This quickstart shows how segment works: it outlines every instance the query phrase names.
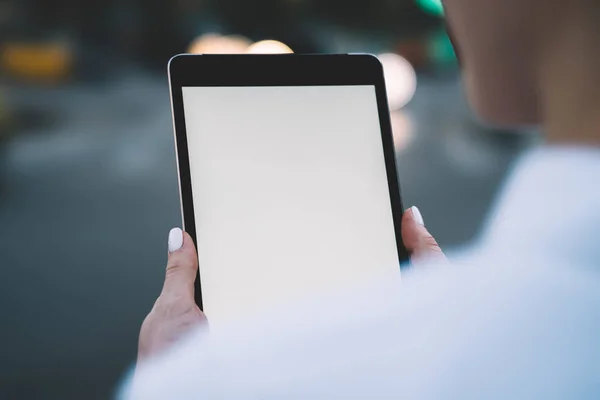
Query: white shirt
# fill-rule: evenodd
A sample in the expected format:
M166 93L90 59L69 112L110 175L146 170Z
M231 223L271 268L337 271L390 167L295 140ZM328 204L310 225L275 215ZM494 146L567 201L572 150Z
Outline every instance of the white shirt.
M131 399L519 399L523 398L600 399L600 150L546 147L528 154L518 165L501 198L488 230L477 245L450 266L418 269L406 275L401 283L383 278L343 295L311 299L303 304L260 317L254 316L225 332L197 332L171 352L139 368L134 384L128 383L121 397Z

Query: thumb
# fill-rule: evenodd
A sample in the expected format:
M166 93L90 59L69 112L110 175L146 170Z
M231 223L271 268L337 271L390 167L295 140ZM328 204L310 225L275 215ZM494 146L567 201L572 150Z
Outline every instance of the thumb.
M168 248L169 252L164 285L162 293L165 295L177 297L188 296L193 299L194 297L194 285L198 270L198 260L196 250L192 239L190 235L179 228L175 228L170 231L168 241Z
M440 247L435 239L428 231L425 227L422 216L418 208L413 206L404 213L402 221L402 239L406 248L411 255L411 261L420 263L426 260L435 260L439 261L441 259L445 260L445 257Z

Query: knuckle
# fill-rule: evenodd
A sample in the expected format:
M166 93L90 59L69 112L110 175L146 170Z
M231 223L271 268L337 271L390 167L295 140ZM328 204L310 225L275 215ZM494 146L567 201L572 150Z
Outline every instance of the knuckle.
M437 242L433 236L429 235L427 235L424 239L424 243L426 247L430 249L430 250L441 251L441 250Z
M166 269L167 273L171 273L178 270L183 269L194 268L194 261L184 254L171 254L167 261Z
M186 296L161 296L159 299L159 305L158 310L162 318L167 319L191 313L193 313L197 307L194 301Z
M167 268L177 268L181 263L181 257L178 255L180 254L173 253L169 255L167 262Z
M168 279L174 275L172 274L176 274L179 269L179 265L178 263L169 261L167 264L165 273L166 279Z

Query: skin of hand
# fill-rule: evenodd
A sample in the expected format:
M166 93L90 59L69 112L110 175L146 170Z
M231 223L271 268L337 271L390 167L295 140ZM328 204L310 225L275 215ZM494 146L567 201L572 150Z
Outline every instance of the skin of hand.
M143 322L139 336L138 363L165 350L195 328L208 323L205 316L195 303L194 292L194 285L198 268L198 258L192 238L185 232L178 228L173 228L169 235L169 252L163 289L154 306ZM415 206L404 212L402 223L402 236L405 246L411 255L412 264L417 266L425 261L445 259L442 251L435 240L425 227L421 214Z
M190 235L178 228L173 228L169 235L169 252L163 288L152 309L143 322L140 333L138 351L138 362L163 351L197 326L208 323L206 317L195 303L194 292L194 285L198 267L198 259L195 246Z

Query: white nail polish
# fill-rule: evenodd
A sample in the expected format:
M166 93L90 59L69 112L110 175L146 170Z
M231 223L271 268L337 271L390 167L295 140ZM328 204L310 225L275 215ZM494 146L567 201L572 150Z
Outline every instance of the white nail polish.
M169 232L168 243L168 249L169 253L171 253L178 250L182 247L183 243L183 233L181 229L179 228L174 228Z
M414 207L411 207L412 214L414 219L417 224L423 226L425 225L424 222L422 215L419 210L416 206L412 206Z

